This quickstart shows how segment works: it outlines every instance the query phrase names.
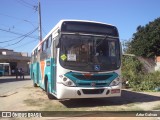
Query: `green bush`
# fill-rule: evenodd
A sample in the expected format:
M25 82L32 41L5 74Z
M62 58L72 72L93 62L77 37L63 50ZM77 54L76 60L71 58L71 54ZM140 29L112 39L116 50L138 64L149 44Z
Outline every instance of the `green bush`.
M155 90L155 88L160 87L160 72L153 72L155 73L151 73L144 75L141 81L143 81L141 83L140 90Z
M122 61L122 78L123 82L129 81L128 82L128 86L132 88L134 89L132 90L141 91L146 91L153 90L157 87L160 87L160 72L149 73L145 73L143 70L143 66L141 62L135 57L127 56L123 56Z

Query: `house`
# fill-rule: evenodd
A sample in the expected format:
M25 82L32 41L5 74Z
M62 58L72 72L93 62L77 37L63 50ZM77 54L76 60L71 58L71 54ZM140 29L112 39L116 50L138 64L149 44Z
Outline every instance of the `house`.
M28 53L18 52L14 52L13 50L5 49L0 49L0 63L9 63L9 68L6 68L5 72L7 73L5 74L12 75L13 75L16 68L16 67L18 68L22 68L23 70L26 74L29 74L29 68L30 56L29 58Z

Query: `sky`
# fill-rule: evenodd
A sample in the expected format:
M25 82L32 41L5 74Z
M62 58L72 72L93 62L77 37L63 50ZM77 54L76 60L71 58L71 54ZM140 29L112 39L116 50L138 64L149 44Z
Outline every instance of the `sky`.
M133 34L136 32L136 28L140 25L143 26L154 20L160 16L160 0L39 0L41 4L41 10L42 28L43 38L60 20L65 19L91 20L115 25L118 28L121 42L131 39ZM30 55L32 50L39 42L38 35L38 12L37 10L38 0L0 0L0 48L11 49L17 52L28 52Z

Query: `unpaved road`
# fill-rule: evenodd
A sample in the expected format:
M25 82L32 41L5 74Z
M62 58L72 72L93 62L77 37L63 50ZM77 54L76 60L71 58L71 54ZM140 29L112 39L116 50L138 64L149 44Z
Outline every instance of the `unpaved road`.
M32 81L30 80L24 80L22 84L19 86L18 80L17 82L12 82L0 83L0 95L1 93L0 100L0 111L70 111L70 114L74 115L77 111L86 111L86 113L88 113L87 111L103 111L102 113L109 111L139 111L158 110L160 113L160 92L134 92L127 90L123 90L122 92L122 96L120 97L111 98L89 99L83 99L67 100L69 99L63 100L48 100L48 99L45 93L42 89L32 87ZM60 115L54 115L58 117L50 118L51 117L43 118L40 119L49 120L56 119L65 120L63 119L72 120L76 119L79 120L88 120L92 119L97 120L106 120L104 119L111 120L120 120L118 119L127 120L160 120L160 118L154 117L137 117L127 118L131 116L126 117L122 117L123 115L128 116L124 112L122 116L119 118L114 114L116 116L106 116L106 114L94 115L95 114L89 115L82 115L83 117L79 118L67 117L63 117ZM7 84L10 87L7 92L1 92L4 85L8 88ZM84 117L85 116L96 116L94 117ZM14 119L23 119L21 118L11 118ZM11 89L13 84L14 88L15 89ZM37 118L29 118L34 120ZM62 114L66 114L65 112ZM100 117L95 117L98 116Z
M20 78L16 80L15 77L16 76L2 76L4 77L0 77L0 96L5 95L9 92L13 91L13 92L17 90L15 89L23 88L25 86L30 84L31 82L31 81L29 76L25 76L25 79L24 80L20 79Z

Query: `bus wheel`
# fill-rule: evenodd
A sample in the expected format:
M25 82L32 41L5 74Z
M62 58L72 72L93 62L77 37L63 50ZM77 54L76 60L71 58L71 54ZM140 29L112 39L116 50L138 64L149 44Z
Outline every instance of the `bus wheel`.
M36 83L34 82L35 78L34 77L34 73L33 76L33 85L34 87L38 87Z
M33 85L34 87L38 87L36 83L35 84L33 80Z
M55 97L53 95L49 93L49 84L47 80L46 84L47 84L46 88L46 92L47 96L49 99L53 99Z

